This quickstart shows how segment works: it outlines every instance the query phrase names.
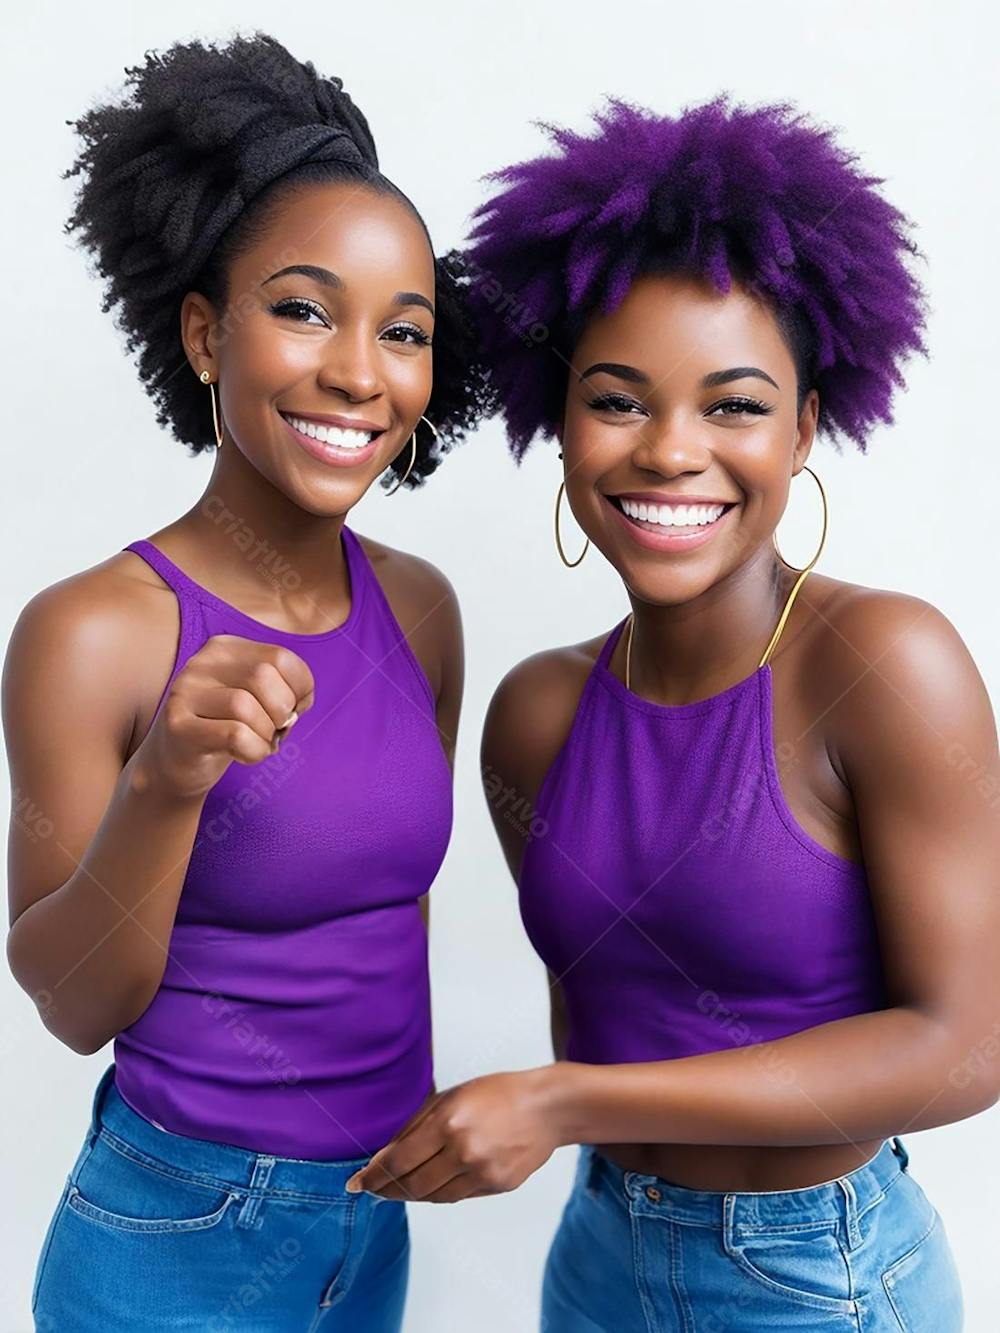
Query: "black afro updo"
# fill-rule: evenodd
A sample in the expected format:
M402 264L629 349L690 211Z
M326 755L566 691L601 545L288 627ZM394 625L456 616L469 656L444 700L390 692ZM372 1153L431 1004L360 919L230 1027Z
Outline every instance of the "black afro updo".
M379 171L376 147L366 119L336 78L322 78L310 62L300 63L275 39L259 31L233 37L224 48L196 41L145 54L145 65L125 68L130 93L119 101L93 107L72 124L84 145L62 179L83 174L65 233L78 233L105 285L102 306L125 334L128 353L136 352L140 379L156 405L158 422L196 454L216 445L210 395L191 370L180 341L180 308L188 291L202 292L220 312L228 307L228 274L232 260L262 237L285 195L306 185L354 180L377 192L397 196L420 218L411 201ZM489 378L478 359L475 333L466 312L467 277L460 254L453 250L435 260L434 386L426 414L439 434L418 426L416 459L404 485L417 487L436 469L443 454L494 407ZM409 440L381 482L387 488L405 473L411 457Z

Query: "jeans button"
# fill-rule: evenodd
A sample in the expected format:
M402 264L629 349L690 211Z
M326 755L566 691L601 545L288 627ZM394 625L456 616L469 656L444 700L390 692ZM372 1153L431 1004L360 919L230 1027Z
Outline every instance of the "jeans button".
M661 1199L661 1192L654 1186L651 1185L646 1187L645 1193L650 1201L654 1203L659 1203Z

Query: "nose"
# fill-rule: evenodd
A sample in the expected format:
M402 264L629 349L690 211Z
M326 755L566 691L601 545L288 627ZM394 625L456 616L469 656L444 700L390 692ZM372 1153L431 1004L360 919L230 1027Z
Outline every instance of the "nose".
M633 452L633 461L637 467L667 476L676 475L689 471L702 472L711 460L711 451L704 438L701 419L678 410L658 420L651 419L643 424L638 432Z
M367 401L379 395L384 388L379 367L376 342L370 331L359 325L341 327L329 342L320 373L320 381L324 388L339 392L353 402Z

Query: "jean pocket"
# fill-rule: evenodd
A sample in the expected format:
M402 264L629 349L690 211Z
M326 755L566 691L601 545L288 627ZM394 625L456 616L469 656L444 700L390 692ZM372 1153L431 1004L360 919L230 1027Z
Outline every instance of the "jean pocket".
M737 1266L760 1287L767 1290L777 1299L819 1311L852 1315L856 1313L856 1303L851 1297L851 1276L837 1232L838 1223L823 1223L753 1229L737 1227L725 1242L726 1251Z
M31 1313L35 1312L44 1269L56 1227L67 1201L71 1186L71 1178L67 1177L59 1200L50 1220L42 1245L36 1267L31 1298Z
M203 1182L165 1165L161 1168L115 1148L101 1135L74 1181L70 1182L65 1203L74 1214L106 1227L123 1231L150 1233L188 1232L211 1228L221 1221L239 1192L223 1185Z
M963 1300L960 1279L942 1219L935 1208L931 1227L916 1244L882 1273L881 1281L902 1333L959 1333L963 1326Z

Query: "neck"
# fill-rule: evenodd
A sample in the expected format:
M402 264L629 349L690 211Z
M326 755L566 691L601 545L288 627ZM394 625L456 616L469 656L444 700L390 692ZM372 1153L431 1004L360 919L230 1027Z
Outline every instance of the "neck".
M350 583L339 539L346 515L315 516L297 505L242 459L234 459L235 447L229 444L230 456L220 452L202 496L188 512L159 532L169 535L175 555L195 579L203 570L214 589L224 587L227 600L268 620L267 607L294 612L289 618L305 621L316 607L322 610L317 618L324 621L339 590L348 601Z
M710 696L750 674L759 665L798 574L781 563L771 551L762 551L759 556L691 600L676 604L661 605L644 602L630 595L633 618L629 681L630 690L651 701L666 704L682 704ZM627 625L615 650L620 674L624 680L628 632ZM781 639L786 638L787 623Z

